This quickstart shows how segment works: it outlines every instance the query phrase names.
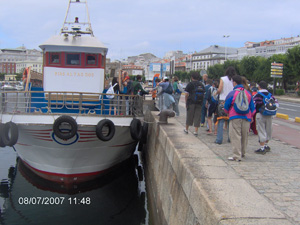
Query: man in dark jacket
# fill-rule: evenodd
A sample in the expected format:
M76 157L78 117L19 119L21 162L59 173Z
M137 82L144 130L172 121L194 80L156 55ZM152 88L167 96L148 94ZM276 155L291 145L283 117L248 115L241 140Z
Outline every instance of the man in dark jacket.
M204 85L200 80L200 76L199 72L194 71L196 72L192 72L191 77L192 81L186 86L185 92L185 99L187 112L186 115L186 129L184 129L184 133L188 134L189 125L190 126L194 125L195 130L193 133L196 137L198 134L198 130L200 126L201 114L202 102L195 102L195 90L197 86L202 86L204 95L205 89Z

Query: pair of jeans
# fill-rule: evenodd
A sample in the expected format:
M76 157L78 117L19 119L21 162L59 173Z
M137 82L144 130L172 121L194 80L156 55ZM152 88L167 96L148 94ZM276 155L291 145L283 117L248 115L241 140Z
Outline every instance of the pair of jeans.
M201 124L204 124L205 122L205 118L207 115L207 109L205 104L202 105L201 118ZM206 103L206 100L205 101Z
M223 140L223 128L225 120L224 119L220 119L218 122L217 129L217 135L216 140L215 142L219 144L221 144Z
M225 120L224 119L220 119L218 122L217 133L216 141L215 142L219 144L222 144L223 138L223 129ZM228 119L228 124L227 133L230 133L228 132L229 130L229 121ZM228 134L228 142L230 142L230 139Z

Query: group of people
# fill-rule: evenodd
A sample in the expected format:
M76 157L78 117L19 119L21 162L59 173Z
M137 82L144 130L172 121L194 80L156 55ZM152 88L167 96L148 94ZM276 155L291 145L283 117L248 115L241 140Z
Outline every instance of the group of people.
M265 113L265 104L272 101L278 108L278 102L267 89L267 83L264 81L260 81L257 88L255 83L248 84L247 78L237 75L235 68L231 66L226 69L225 75L218 81L211 81L205 73L202 78L198 72L192 72L191 77L191 81L187 86L185 90L186 116L186 125L184 132L188 135L190 126L194 126L193 134L197 137L199 127L204 125L206 115L207 117L207 134L216 134L215 144L222 144L223 140L223 129L227 130L228 134L228 142L231 142L233 150L233 155L228 158L228 160L235 161L240 161L245 156L249 132L252 128L253 133L258 135L260 146L261 147L254 152L258 154L264 154L270 151L268 143L271 138L272 130L272 114ZM204 86L203 101L196 101L197 90L197 86ZM213 124L215 125L213 133Z
M129 115L129 106L128 95L137 95L152 94L153 99L158 98L159 110L170 109L175 111L176 116L180 116L179 107L179 103L182 92L185 92L186 116L186 125L183 133L189 134L189 126L194 126L193 135L198 136L199 127L205 125L205 118L207 118L207 134L216 134L215 144L222 144L223 140L223 130L228 131L228 142L231 142L233 150L233 155L228 158L228 160L239 161L245 156L249 132L251 130L258 136L260 147L254 152L258 154L264 154L270 151L270 147L267 143L271 140L272 128L272 114L265 114L266 101L272 100L277 108L279 104L273 95L267 91L267 83L261 80L256 88L256 83L249 84L246 78L236 74L235 68L231 66L225 71L225 75L221 77L219 81L209 79L208 75L204 74L201 79L199 72L195 71L191 73L191 82L189 82L184 90L177 77L173 77L173 84L167 76L162 79L156 78L154 88L150 91L145 91L141 84L141 75L136 76L136 81L131 81L127 74L123 75L122 85L123 89L121 91L117 78L113 79L112 84L115 94L122 94L126 95L126 115ZM115 116L117 112L116 102L118 99L112 99L110 111L114 109Z
M136 80L132 81L128 75L127 72L123 72L122 75L122 85L120 85L117 77L113 78L110 84L109 83L105 84L105 86L104 93L108 93L109 89L109 88L113 89L113 94L118 94L123 95L125 96L106 95L106 98L109 98L109 114L118 115L116 114L122 115L126 114L127 115L131 115L132 103L135 95L140 95L149 94L150 92L151 91L146 91L141 84L142 78L141 74L136 76ZM125 102L125 107L123 103L123 102Z

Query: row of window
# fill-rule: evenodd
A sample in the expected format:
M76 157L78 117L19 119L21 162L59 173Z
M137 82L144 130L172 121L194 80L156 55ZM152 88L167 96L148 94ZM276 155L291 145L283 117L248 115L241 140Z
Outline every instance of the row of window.
M73 53L49 53L48 61L48 65L51 66L56 66L61 65L73 67L84 66L95 67L99 67L99 63L101 63L101 67L105 66L104 65L104 61L106 61L103 59L101 54L93 54Z
M200 56L195 56L194 55L193 60L202 59L209 59L210 57L210 55L204 55Z

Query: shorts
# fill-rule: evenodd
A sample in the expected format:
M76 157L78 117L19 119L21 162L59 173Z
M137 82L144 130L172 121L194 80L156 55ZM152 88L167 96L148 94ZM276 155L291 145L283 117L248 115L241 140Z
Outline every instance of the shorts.
M187 108L186 121L186 125L190 126L194 125L194 127L200 127L201 114L202 104L188 104Z
M216 111L217 107L217 103L213 103L213 102L209 105L208 110L208 117L212 117L212 113L213 115Z

